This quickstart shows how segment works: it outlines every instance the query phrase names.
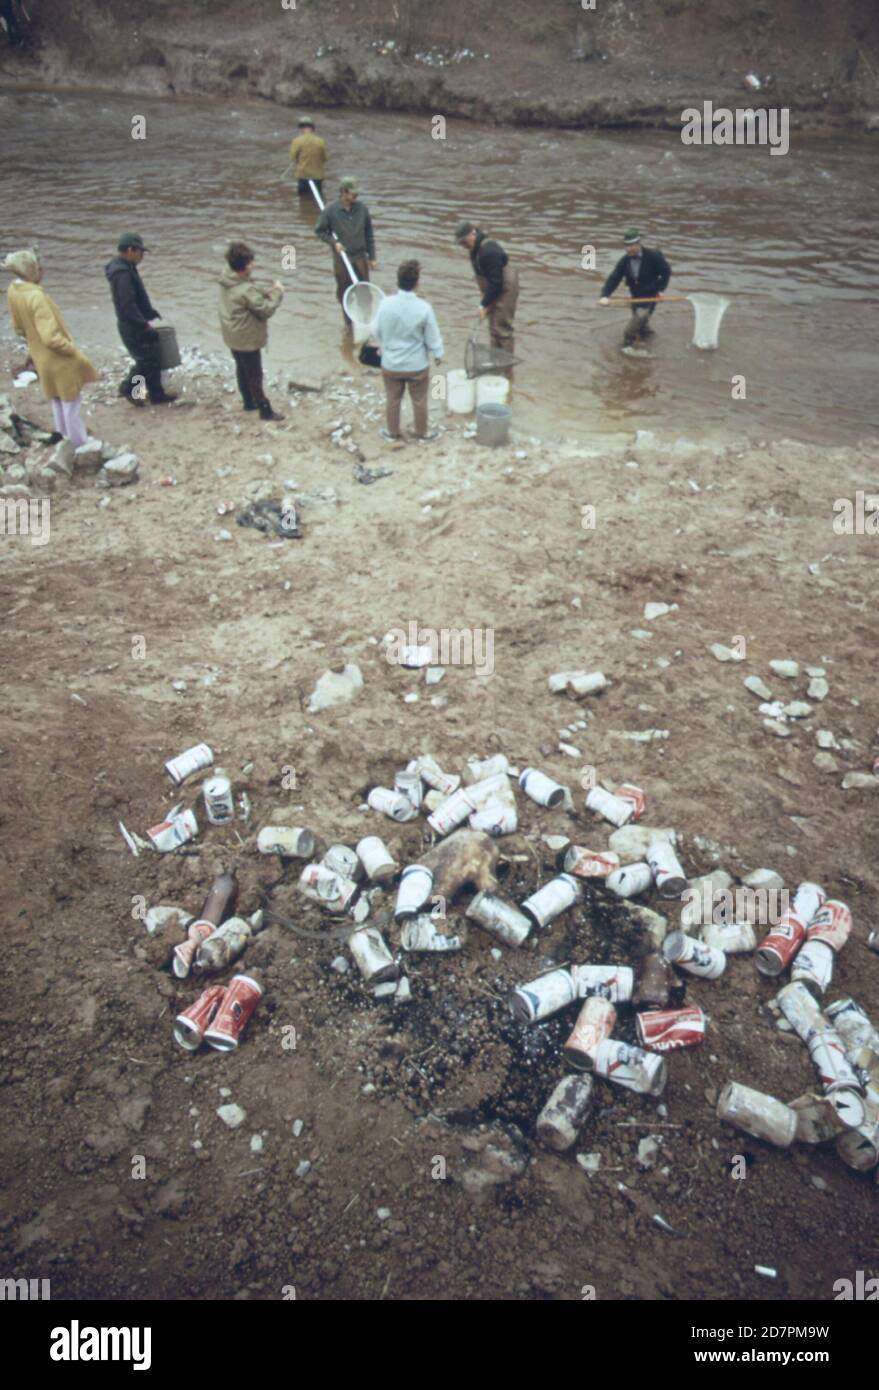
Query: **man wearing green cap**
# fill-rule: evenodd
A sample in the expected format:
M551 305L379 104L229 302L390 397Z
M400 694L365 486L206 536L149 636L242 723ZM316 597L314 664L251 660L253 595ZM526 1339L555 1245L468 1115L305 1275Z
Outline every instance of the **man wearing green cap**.
M510 264L508 255L500 243L490 238L475 224L465 220L456 227L455 240L469 251L473 272L482 295L479 308L480 319L488 319L492 344L512 354L515 346L514 331L514 317L519 291L518 273Z
M297 190L299 197L312 195L310 180L315 183L318 193L322 195L322 186L327 160L327 149L326 142L316 135L313 120L308 116L300 116L298 123L299 133L292 143L290 149L290 160L295 169L298 182Z
M159 337L155 322L161 317L152 305L137 268L147 250L141 236L135 233L126 233L119 238L117 255L105 266L105 274L110 285L120 337L134 359L134 366L119 387L119 394L139 405L143 404L143 386L152 405L166 405L177 399L176 395L164 391L161 380Z
M630 227L623 236L625 251L603 286L599 303L606 307L611 295L625 276L631 299L653 298L663 293L671 277L671 267L661 252L644 247L638 230ZM649 320L656 307L655 303L632 305L630 319L624 331L624 346L631 348L639 338L644 341L654 332L649 326Z
M358 201L357 180L350 175L340 179L340 191L338 199L326 205L315 227L315 234L332 248L338 300L341 306L345 292L351 282L341 254L346 253L359 280L368 281L370 268L376 268L375 244L371 219L368 208ZM342 308L346 328L351 325Z

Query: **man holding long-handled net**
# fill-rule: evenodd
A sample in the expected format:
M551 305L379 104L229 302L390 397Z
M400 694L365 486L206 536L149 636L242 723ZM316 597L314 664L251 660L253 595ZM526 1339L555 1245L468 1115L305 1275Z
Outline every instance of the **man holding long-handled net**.
M629 228L623 238L625 252L603 285L599 303L606 307L612 294L625 276L632 302L639 300L652 302L632 303L630 319L624 331L624 346L631 347L640 339L645 340L654 334L648 323L656 307L655 300L667 288L671 275L671 267L661 252L644 247L638 229Z
M338 300L342 309L346 330L351 328L343 303L345 292L351 281L342 253L346 253L359 280L369 282L369 268L376 268L376 253L372 223L368 208L358 201L357 180L349 175L340 179L339 198L325 206L315 227L315 234L332 248Z

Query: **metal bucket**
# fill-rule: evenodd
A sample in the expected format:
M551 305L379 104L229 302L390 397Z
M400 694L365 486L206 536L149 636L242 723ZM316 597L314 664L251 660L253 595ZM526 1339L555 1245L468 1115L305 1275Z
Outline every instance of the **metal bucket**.
M501 446L508 443L512 412L509 407L495 403L487 403L477 406L476 414L477 422L477 443L494 447Z
M181 359L175 329L171 326L158 326L159 342L160 370L170 370L181 365Z

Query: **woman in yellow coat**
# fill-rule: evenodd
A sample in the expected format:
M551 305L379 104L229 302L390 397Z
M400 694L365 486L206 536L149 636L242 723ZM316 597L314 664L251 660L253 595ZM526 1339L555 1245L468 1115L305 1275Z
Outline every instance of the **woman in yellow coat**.
M45 398L51 401L56 431L77 447L87 441L88 435L80 417L82 385L99 379L89 359L75 345L58 307L42 286L42 269L36 249L9 254L2 263L2 268L18 276L8 288L8 303L13 327L19 336L25 338Z

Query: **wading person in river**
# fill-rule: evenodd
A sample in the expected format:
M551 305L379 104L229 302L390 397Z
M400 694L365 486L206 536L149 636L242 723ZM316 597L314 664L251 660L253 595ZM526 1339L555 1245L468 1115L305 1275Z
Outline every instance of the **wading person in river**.
M161 379L159 335L154 322L162 317L151 303L137 269L147 248L139 234L127 233L120 236L117 255L105 266L105 274L110 285L120 337L134 359L134 366L119 387L119 394L139 405L143 404L143 386L152 405L169 404L177 399L176 394L164 392Z
M416 294L421 266L416 259L402 262L397 271L398 292L382 301L372 329L381 346L383 376L386 395L386 428L380 433L387 441L400 439L401 405L407 386L412 399L415 434L421 441L436 440L438 433L428 431L428 402L430 355L439 363L445 354L433 307Z
M230 245L226 255L227 265L220 277L220 320L222 335L235 360L238 385L245 411L258 410L263 420L280 420L284 417L274 412L264 392L261 353L268 340L268 320L276 311L283 299L283 286L276 280L266 292L254 284L250 276L255 258L253 251L243 242L235 242Z
M342 250L346 253L359 280L368 281L370 268L376 269L375 244L372 223L368 208L358 201L357 181L351 175L340 179L340 197L325 207L315 227L315 234L332 248L338 302L342 305L345 292L351 280L341 255ZM350 323L342 307L345 326L350 330Z
M606 307L611 295L625 276L631 299L652 298L663 293L670 280L671 267L661 252L642 246L640 233L634 227L625 232L623 240L625 251L603 286L599 303ZM652 304L632 304L630 319L624 331L624 346L633 346L639 338L643 341L654 334L648 322L657 306Z
M18 335L26 339L29 351L44 397L51 402L56 432L77 447L87 442L88 433L80 418L82 385L98 380L96 371L87 357L76 347L58 307L42 286L42 269L37 252L33 249L12 253L5 258L2 268L17 275L8 290L8 303L13 327Z
M456 227L455 240L468 250L475 278L482 295L479 308L480 319L488 319L492 344L512 354L515 346L514 331L514 319L519 291L519 277L503 247L470 221L463 221Z
M328 154L324 139L316 135L313 120L308 116L301 116L298 122L299 133L292 143L290 149L290 160L297 178L297 192L300 197L313 196L309 180L314 181L318 192L322 197L322 186L325 173Z

